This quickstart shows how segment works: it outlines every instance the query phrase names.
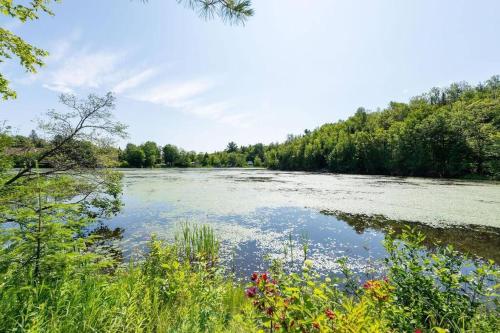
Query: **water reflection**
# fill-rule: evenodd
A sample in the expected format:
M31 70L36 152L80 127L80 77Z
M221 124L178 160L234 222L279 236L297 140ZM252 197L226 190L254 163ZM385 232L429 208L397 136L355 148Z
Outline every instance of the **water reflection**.
M111 228L103 223L98 223L97 226L90 229L86 236L94 240L89 247L89 251L93 252L97 252L107 257L112 258L114 263L120 263L124 261L123 249L119 242L123 240L124 229L119 227Z
M417 231L422 232L426 237L424 243L427 248L432 249L441 246L452 245L457 251L474 257L486 259L491 259L498 263L500 260L500 229L486 226L468 225L470 226L450 226L445 228L433 227L417 222L410 222L390 220L382 216L372 216L360 215L331 211L322 211L323 214L333 216L343 221L352 226L355 231L360 234L364 232L368 229L372 229L386 233L390 230L394 231L396 237L400 236L406 227L410 227Z

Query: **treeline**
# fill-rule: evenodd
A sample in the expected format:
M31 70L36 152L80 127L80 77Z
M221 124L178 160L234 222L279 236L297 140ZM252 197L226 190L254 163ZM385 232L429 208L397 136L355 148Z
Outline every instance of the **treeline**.
M265 146L260 144L239 147L236 143L230 142L224 151L209 153L199 153L192 151L186 151L172 144L167 144L162 147L151 141L138 145L129 143L124 150L119 152L120 165L123 167L157 167L161 166L166 167L246 167L251 166L260 167L264 166Z
M346 120L324 125L311 132L306 131L303 135L290 137L285 143L268 147L265 156L265 163L269 168L285 170L325 170L341 173L399 175L404 176L455 177L474 175L500 178L500 77L498 75L474 87L464 82L452 84L446 89L434 88L425 94L412 98L409 103L401 103L391 102L387 109L369 113L363 108L359 108L354 115Z
M65 169L70 169L77 164L81 168L100 168L104 166L119 166L119 149L107 144L102 145L82 138L75 138L68 140L60 135L49 138L40 137L34 129L28 136L18 135L10 135L5 133L1 134L9 139L8 147L5 152L11 161L14 168L35 167L35 164L42 168L59 168L63 163ZM61 151L59 155L44 159L43 161L37 161L38 157L45 152L60 144L64 139L64 151ZM64 153L64 160L60 157Z
M259 144L239 147L236 143L230 142L224 151L209 153L199 153L187 151L170 144L161 147L152 141L138 146L130 144L119 155L122 166L141 167L165 166L170 167L243 167L252 166L283 170L326 171L340 173L373 174L408 176L453 177L475 176L500 178L500 77L496 75L483 83L473 86L463 82L453 84L446 88L433 88L427 93L413 98L407 103L391 102L386 109L370 112L360 107L353 116L344 121L326 124L312 131L307 130L301 135L290 135L284 143L267 145Z
M75 160L89 160L92 165L96 156L106 156L108 166L111 160L121 167L264 167L281 170L326 171L340 173L373 174L408 176L449 177L479 177L500 178L500 76L496 75L483 83L473 86L463 82L453 84L446 88L433 88L427 93L413 98L407 103L391 102L387 108L373 112L360 107L353 116L344 121L326 124L312 131L306 130L302 135L290 135L285 142L266 145L260 143L241 147L230 141L225 150L211 153L200 153L185 150L170 144L161 146L151 141L138 145L130 143L123 150L110 147L103 149L83 140L72 140L71 154ZM40 138L34 131L27 137L14 135L10 151L17 168L29 163L30 155L35 155L46 146L55 144Z

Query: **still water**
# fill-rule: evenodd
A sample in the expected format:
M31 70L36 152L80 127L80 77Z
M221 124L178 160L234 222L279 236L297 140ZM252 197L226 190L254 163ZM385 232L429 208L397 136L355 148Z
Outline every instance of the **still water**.
M346 257L352 269L359 272L376 269L378 259L384 256L385 251L381 243L389 227L400 231L404 225L412 225L427 235L427 246L432 249L435 243L452 244L461 251L500 262L500 187L498 183L370 176L325 174L298 172L283 172L258 169L158 169L154 170L124 170L124 206L122 212L105 223L101 231L116 240L125 258L141 252L152 233L163 239L172 239L182 222L209 224L214 228L222 243L223 260L242 274L263 268L265 257L283 257L285 244L293 250L293 257L288 253L287 260L297 264L302 258L302 244L307 243L309 247L308 256L320 270L334 271L338 268L337 259Z

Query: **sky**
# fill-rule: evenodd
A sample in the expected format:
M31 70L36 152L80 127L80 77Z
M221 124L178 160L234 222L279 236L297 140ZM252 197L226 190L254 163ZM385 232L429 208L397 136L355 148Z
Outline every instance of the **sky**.
M0 101L0 120L6 120L16 134L28 134L48 109L65 110L58 102L58 94L71 93L84 97L91 92L100 95L112 90L117 98L115 113L117 119L128 125L129 138L116 143L155 141L159 144L174 144L187 150L204 151L223 150L230 140L242 145L283 141L288 134L295 134L349 117L360 105L372 111L387 106L390 101L407 101L435 86L442 87L458 81L467 81L474 84L500 73L500 0L364 0L253 0L255 15L243 26L229 25L217 19L207 21L174 0L150 0L145 4L137 0L64 0L52 6L55 16L42 15L40 20L23 24L1 17L0 24L35 45L49 51L45 66L36 74L24 73L15 60L0 64L0 71L5 74L19 95L14 101Z

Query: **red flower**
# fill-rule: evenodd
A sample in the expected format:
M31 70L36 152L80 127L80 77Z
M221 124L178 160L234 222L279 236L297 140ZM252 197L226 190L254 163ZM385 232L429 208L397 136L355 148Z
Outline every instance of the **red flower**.
M255 297L255 296L257 292L257 288L254 286L252 287L247 288L245 292L246 296L250 298Z
M251 280L254 281L256 281L258 277L258 275L255 271L251 276Z
M326 309L325 312L326 316L330 319L333 320L335 317L336 316L334 312L330 309Z
M268 307L266 311L266 313L270 316L272 316L274 312L273 308L272 307Z
M422 333L422 331L421 330L417 328L414 333Z
M268 278L267 273L263 273L261 276L262 280L267 281Z
M381 287L381 285L380 281L374 280L368 280L363 284L363 288L366 289L375 289Z

